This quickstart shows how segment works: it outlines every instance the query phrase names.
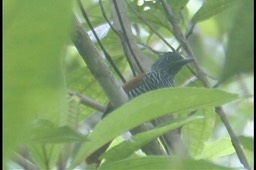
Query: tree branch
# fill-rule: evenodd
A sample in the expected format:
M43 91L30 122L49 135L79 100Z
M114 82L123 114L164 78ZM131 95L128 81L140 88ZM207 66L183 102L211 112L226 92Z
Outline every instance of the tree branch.
M100 56L99 52L97 50L91 41L87 33L77 19L75 19L75 33L73 37L73 41L78 51L83 59L86 63L89 69L94 76L97 81L98 81L105 92L114 108L116 108L121 105L128 101L127 95L126 95L121 86L115 78L113 74L106 65ZM154 142L148 146L152 146L155 150L151 150L151 154L157 154L152 151L158 151L157 153L161 152L162 154L162 148L158 143ZM145 129L146 128L147 129L146 125L141 125L141 128Z
M117 35L118 33L113 26L107 17L105 10L103 6L102 0L99 0L99 2L101 9L102 14L104 18L111 28Z
M106 110L106 106L98 102L97 102L90 98L86 96L76 93L70 93L72 92L68 93L70 97L71 96L77 96L82 104L92 108L101 112L104 112Z
M120 1L112 0L112 4L113 18L115 30L117 30L119 36L121 40L123 47L124 50L132 64L132 68L135 68L136 71L140 73L142 71L147 71L151 68L152 62L147 58L144 55L140 50L137 45L137 42L132 33L131 28L127 14L125 9L125 5L124 1ZM156 139L149 144L143 147L142 149L146 154L153 155L161 155L165 154L162 147ZM149 122L141 125L131 130L131 133L134 135L139 133L142 132L150 130L153 125ZM140 64L141 66L143 68L140 68Z
M80 0L78 0L78 4L82 13L82 14L91 30L97 41L104 54L106 58L113 68L119 77L123 82L124 84L126 81L118 68L113 61L109 54L105 49L100 40L98 37L98 36L92 25L86 12L84 9L82 4Z
M190 47L186 41L186 39L181 30L182 30L179 25L176 18L175 17L172 12L171 8L166 1L167 0L161 0L162 5L165 12L167 16L169 21L171 24L173 28L174 35L177 40L181 45L183 49L187 54L190 57L194 59L194 61L193 61L196 71L198 77L201 81L205 87L208 87L209 85L208 81L204 73L201 69L198 63L196 58L194 56L192 51Z
M121 85L107 66L100 54L94 45L91 41L87 33L84 28L75 17L75 29L74 34L72 38L76 48L87 65L87 66L96 79L104 90L112 105L116 107L120 106L129 100Z
M221 120L225 126L228 132L231 139L232 144L235 150L240 161L244 166L245 168L249 170L251 169L247 159L241 147L240 141L238 137L237 137L229 123L225 114L222 108L223 107L217 107L215 108Z
M204 73L201 69L195 57L194 57L191 49L187 42L185 37L181 31L181 29L171 9L171 8L166 1L167 0L160 0L164 9L165 12L168 17L169 21L170 22L172 26L174 31L174 35L181 45L183 49L188 55L194 59L194 65L196 69L197 75L200 80L205 87L210 87L207 79ZM238 138L235 134L228 121L221 107L216 107L216 111L226 128L231 138L232 143L235 150L241 163L243 164L245 168L250 169L251 169L247 159L242 149Z
M144 71L139 61L138 62L138 58L135 53L132 49L131 43L128 38L128 33L127 35L125 24L124 26L123 17L122 19L121 14L119 10L119 7L116 0L112 0L112 1L114 5L115 11L117 15L116 15L120 24L122 32L123 32L124 38L128 48L138 68L140 73L143 73ZM119 5L121 4L120 2Z
M131 29L131 25L128 18L125 8L125 2L123 1L116 1L112 0L111 6L113 19L114 24L113 25L119 36L125 53L128 61L130 61L131 67L132 68L138 73L142 72L141 71L141 70L138 66L136 60L137 59L143 71L148 72L152 64L152 61L145 56L140 50L138 47L137 42L132 33ZM116 13L118 9L119 13ZM121 28L121 24L123 25Z
M176 51L164 38L160 33L158 33L156 29L142 16L137 12L136 11L136 10L132 8L132 6L127 3L127 0L126 2L129 6L136 15L138 17L143 21L141 22L144 22L152 31L153 32L167 45L172 51Z

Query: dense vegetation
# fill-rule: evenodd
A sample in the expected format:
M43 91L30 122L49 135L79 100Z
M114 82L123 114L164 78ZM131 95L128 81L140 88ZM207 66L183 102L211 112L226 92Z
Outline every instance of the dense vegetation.
M98 169L204 169L253 168L253 109L253 0L233 0L155 0L126 0L122 1L110 0L52 1L48 0L38 1L14 1L4 1L4 18L3 27L4 47L3 60L4 138L4 169L47 169L90 168L85 163L85 158L110 140L115 139L109 150L104 156L105 161ZM127 98L121 89L123 83L121 75L127 80L141 72L141 68L146 71L161 53L174 50L178 50L182 56L194 58L194 62L183 68L175 78L176 88L162 89L146 93L125 104ZM190 157L151 156L138 151L141 147L165 133L181 126L181 134L186 144ZM152 130L134 135L131 140L123 140L122 134L139 125L167 114L171 112L175 119L163 125L157 126ZM105 119L99 120L109 101L119 107ZM94 31L98 34L98 41L94 34ZM136 65L136 57L141 67Z

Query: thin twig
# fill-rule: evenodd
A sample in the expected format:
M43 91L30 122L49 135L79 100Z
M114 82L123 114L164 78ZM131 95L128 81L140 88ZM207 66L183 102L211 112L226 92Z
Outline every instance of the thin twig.
M186 37L187 40L191 34L192 35L194 27L195 27L195 26L194 22L193 24L191 24L187 32L185 37Z
M39 170L39 166L38 168L32 161L27 158L26 158L18 153L15 153L14 156L14 161L25 169L32 170Z
M92 31L96 39L104 54L106 58L109 62L119 77L122 81L124 84L126 81L123 76L122 74L113 61L108 53L105 49L100 40L98 37L98 36L93 27L85 10L84 9L82 4L80 0L78 0L78 4L82 13L83 16L88 24L88 25Z
M206 88L208 85L208 81L204 74L204 73L201 69L195 57L194 56L192 51L189 45L187 44L186 39L181 30L182 30L179 25L176 18L175 17L172 12L171 8L166 1L167 0L161 0L162 5L165 12L168 17L169 21L171 24L173 28L175 38L176 38L181 45L183 49L189 56L190 57L194 59L194 61L193 61L197 74L198 77L201 81Z
M239 159L246 169L250 170L251 168L245 155L240 144L239 138L237 137L229 123L225 114L222 108L223 107L216 107L216 111L224 124L228 132L231 139L232 144L236 152Z
M151 24L142 16L136 12L130 4L126 2L130 8L136 15L138 17L149 27L152 31L153 32L168 46L172 51L176 51L165 39Z
M102 0L99 0L99 2L101 9L102 14L104 18L111 28L116 34L118 34L116 30L111 23L108 18L106 14L105 10L103 6Z
M194 22L193 24L191 24L188 30L185 35L186 39L188 39L190 35L192 35L194 27L195 27L195 26ZM179 48L178 46L177 51L179 51L181 47L181 45L179 45Z
M147 49L152 53L156 55L158 55L163 52L160 52L147 45L142 42L138 42L139 45L143 46L142 49L143 51L143 49Z
M191 84L197 80L199 79L195 76L193 76L190 78L180 86L182 87L186 87Z
M205 75L201 70L198 63L193 55L192 51L186 41L186 39L181 30L177 21L172 12L171 8L166 1L167 0L161 0L162 5L166 14L167 15L170 22L173 27L173 28L175 35L176 38L182 46L182 47L187 54L194 59L194 63L198 77L205 87L209 88L209 84L207 79ZM235 134L228 121L221 107L216 107L216 111L221 119L227 130L231 138L233 146L236 151L237 154L240 161L244 166L245 168L250 169L251 169L246 157L242 149L238 138Z
M76 93L70 93L72 92L68 93L70 97L71 96L77 96L79 99L81 103L82 104L83 104L92 108L101 112L104 112L106 110L106 106L86 96Z
M113 0L113 1L117 15L121 28L122 28L124 37L126 40L129 50L131 53L138 67L142 74L144 71L135 54L132 48L127 34L126 31L124 24L122 20L122 19L118 6L116 2L116 0Z
M126 2L132 10L146 25L157 35L158 35L161 40L174 51L176 51L162 36L158 33L152 25L148 22L147 21L144 17L140 15L132 8L130 4L126 1ZM103 7L102 0L99 0L100 5L102 13L105 19L113 30L115 32L117 32L113 27L109 20L108 19L106 15L105 11ZM195 25L196 24L191 24L191 25L186 34L186 38L188 38L192 33L193 29ZM178 52L178 49L182 46L179 46L177 50ZM143 44L141 45L145 46L147 45ZM154 51L153 52L156 54ZM149 48L148 46L147 48ZM151 48L150 50L152 50Z

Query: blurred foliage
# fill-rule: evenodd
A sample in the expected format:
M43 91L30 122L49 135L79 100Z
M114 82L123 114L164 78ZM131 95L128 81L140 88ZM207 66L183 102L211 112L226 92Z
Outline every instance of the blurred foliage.
M128 169L147 169L151 170L160 169L164 170L173 169L200 169L217 170L215 169L222 170L230 170L230 168L226 168L218 165L213 164L205 160L199 160L193 161L187 158L169 157L163 156L159 157L147 156L149 157L145 157L129 159L115 162L111 164L106 164L99 168L100 170L115 169L123 169L124 167Z
M4 50L3 66L4 130L4 157L5 169L12 169L18 166L8 161L19 151L23 152L24 148L31 153L25 159L41 169L51 169L57 166L66 168L68 160L75 158L74 166L81 163L78 168L86 169L82 162L84 156L89 154L88 150L96 149L110 138L114 138L119 136L137 123L148 121L148 114L155 115L163 114L167 110L177 107L183 108L191 102L202 102L209 99L218 102L210 106L204 104L195 115L205 116L201 119L185 122L182 130L182 134L187 142L192 159L183 159L182 167L210 168L214 169L219 168L218 164L236 168L242 168L239 160L233 156L235 152L222 122L214 114L213 106L231 101L231 99L225 100L225 95L215 98L218 93L229 95L235 92L241 98L223 106L232 127L239 136L244 149L251 165L253 167L252 129L249 125L253 120L253 69L253 0L178 0L167 0L184 34L188 31L191 24L195 24L193 31L189 36L187 40L201 68L206 74L211 87L216 86L217 90L203 96L204 91L199 91L203 84L193 75L194 66L190 64L182 69L175 77L175 83L177 87L192 87L189 92L190 96L179 94L172 100L161 91L153 97L142 96L144 100L135 100L116 110L116 114L97 125L91 137L92 141L87 141L87 134L94 125L97 111L87 106L81 104L80 99L67 97L69 92L82 94L106 106L108 100L102 89L90 72L86 65L69 39L72 26L72 12L77 16L90 36L96 47L101 51L81 13L76 2L43 0L45 1L13 1L4 1L4 20L3 24ZM162 35L169 44L176 48L179 46L172 32L172 27L163 9L160 1L146 0L126 0L126 11L129 17L132 29L140 48L147 57L153 61L157 58L156 53L170 51L169 47L156 35L155 31ZM102 15L102 11L98 1L92 0L81 0L95 30L99 34L102 43L124 76L128 80L132 78L131 70L126 60L122 45L118 36L110 27ZM128 164L142 168L170 168L170 162L177 162L174 158L147 157L143 159L129 157L130 153L125 149L121 149L127 157L127 162L110 161L100 169L115 168L123 169ZM133 148L132 152L148 138L154 138L163 132L169 126L164 126L162 130L157 129L142 137L137 142L138 146L132 146L121 143L118 147ZM103 0L102 3L107 17L112 23L111 1ZM186 120L187 112L181 111L174 114L177 119L174 124L182 120ZM164 107L157 107L153 102L164 103ZM82 146L81 152L75 155L78 145ZM125 112L130 112L134 117L125 117ZM112 153L112 157L117 157L113 147ZM194 161L201 158L207 161ZM154 31L149 28L148 23L153 27ZM190 108L194 111L198 105ZM172 167L181 167L178 163ZM139 110L142 114L135 116ZM111 65L103 58L111 69Z
M98 148L109 141L114 137L118 135L118 136L130 129L136 127L145 121L149 121L166 114L171 113L190 112L197 109L216 106L237 99L238 96L233 94L223 92L223 91L215 89L199 88L163 88L165 89L160 89L147 93L141 95L120 107L115 110L97 125L92 133L88 138L88 142L85 142L81 147L71 166L73 168L84 159L85 156L88 156L92 153ZM212 126L212 122L205 120L200 124L204 127L194 133L200 134L192 137L202 136L201 130L206 131L206 132L202 138L205 139L205 137L211 133L208 128L206 129L206 124ZM190 146L194 145L196 148L203 147L197 145L203 145L198 143L194 144L194 143ZM161 105L161 109L159 109L158 105ZM131 120L129 121L119 121L121 120ZM207 115L202 115L207 118ZM207 96L213 96L210 98ZM174 124L178 122L172 122ZM154 98L154 101L151 99Z
M13 150L18 147L22 143L26 141L30 134L28 133L34 120L39 118L51 120L55 123L60 124L65 114L66 106L65 102L64 77L60 62L66 45L68 41L68 32L70 31L71 15L70 2L54 2L46 0L38 2L30 1L23 2L19 1L4 1L4 21L3 25L4 49L4 69L4 78L3 82L4 100L4 152L5 163L13 154ZM62 11L67 11L60 16L56 6Z

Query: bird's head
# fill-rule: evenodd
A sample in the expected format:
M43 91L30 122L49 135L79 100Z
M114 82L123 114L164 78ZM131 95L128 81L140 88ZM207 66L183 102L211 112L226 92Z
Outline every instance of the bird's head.
M184 65L194 60L190 58L184 59L186 58L181 57L181 55L176 52L168 52L164 54L159 56L159 57L153 64L151 68L152 71L155 71L160 73L169 77L169 76L173 78Z

